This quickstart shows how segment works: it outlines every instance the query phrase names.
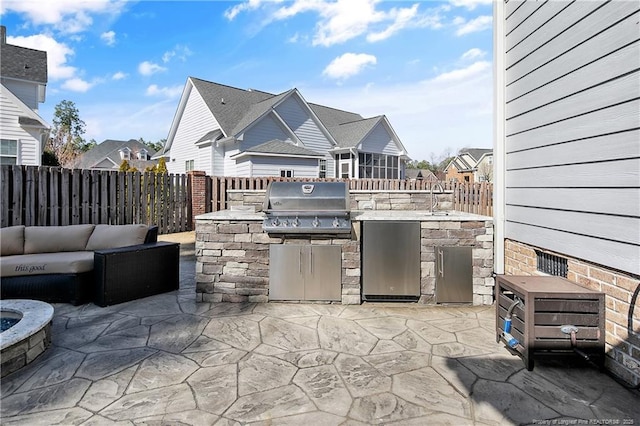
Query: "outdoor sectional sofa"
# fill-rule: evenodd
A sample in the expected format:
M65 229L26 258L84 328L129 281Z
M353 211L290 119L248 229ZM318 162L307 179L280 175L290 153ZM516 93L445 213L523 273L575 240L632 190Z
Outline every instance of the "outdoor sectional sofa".
M106 306L178 289L179 283L179 243L157 242L157 227L144 225L87 225L61 226L13 226L0 229L1 256L0 261L0 299L35 299L53 303L60 302L78 305L92 301L99 306Z

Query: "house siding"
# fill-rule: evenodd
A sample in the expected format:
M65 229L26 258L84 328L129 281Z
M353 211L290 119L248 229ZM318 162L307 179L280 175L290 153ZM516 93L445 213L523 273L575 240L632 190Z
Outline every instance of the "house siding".
M284 130L282 125L270 114L264 117L258 122L252 126L244 133L240 148L243 151L258 145L275 139L287 142L293 142L289 133Z
M0 96L0 138L14 140L18 140L18 154L17 163L23 165L34 165L39 166L41 163L41 145L38 133L37 131L29 132L18 124L18 116L24 115L22 110L11 99L5 95L3 89Z
M318 159L271 157L251 157L253 176L280 176L280 170L285 169L290 169L294 170L294 177L299 178L318 178Z
M19 81L7 79L2 79L2 84L8 89L27 106L31 109L37 112L39 104L38 101L38 84L30 82Z
M312 118L309 111L305 108L297 97L292 95L276 107L276 111L287 125L291 128L307 149L320 153L326 153L334 147L331 142ZM331 155L327 154L325 158L327 161L327 176L334 176L335 161Z
M378 124L363 141L359 150L362 152L374 153L378 153L397 156L400 155L400 151L387 130L382 124Z
M634 274L640 274L640 203L626 203L623 212L610 208L603 212L601 200L605 192L614 191L619 200L639 200L640 146L637 142L640 123L640 94L638 66L640 59L637 23L640 8L637 2L549 2L523 5L505 19L505 99L505 140L506 186L505 197L506 237L537 245ZM567 196L576 201L576 205L567 205ZM578 198L591 201L579 203Z
M167 164L167 168L170 173L185 173L185 162L189 160L194 160L194 166L196 170L204 171L208 174L212 174L212 157L208 148L204 149L198 148L195 144L203 135L210 131L220 127L197 90L193 87L189 93L182 118L177 129L172 143L170 155L171 159Z
M636 1L545 2L512 0L496 4L494 16L496 63L496 174L495 201L497 250L502 250L496 257L496 272L514 275L539 275L536 266L536 250L567 258L569 280L606 294L606 368L635 387L640 384L640 335L638 331L637 290L640 285L640 130L640 43L638 35L640 4Z

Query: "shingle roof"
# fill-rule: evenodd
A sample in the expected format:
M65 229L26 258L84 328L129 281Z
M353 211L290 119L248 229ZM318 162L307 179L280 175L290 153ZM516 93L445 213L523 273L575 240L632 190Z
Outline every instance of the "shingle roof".
M472 148L464 150L459 154L467 153L473 157L476 162L481 158L484 154L492 152L492 149Z
M40 120L24 116L19 116L18 118L18 122L20 125L37 127L48 128L47 124Z
M142 149L147 150L149 156L153 156L156 152L135 139L132 139L127 141L115 140L106 140L98 144L93 148L86 152L76 159L74 166L76 168L87 169L93 167L107 158L111 159L117 166L123 161L121 160L119 150L125 147L129 148L133 152L138 152Z
M357 146L362 140L371 130L376 125L377 125L383 117L381 116L371 118L343 124L328 128L328 129L338 144L339 148L348 148Z
M226 136L233 135L233 131L253 105L265 100L273 97L274 95L269 93L253 90L245 90L210 82L192 77L191 80L218 122Z
M8 44L5 43L6 31L4 26L2 30L0 49L0 76L8 78L12 78L30 81L45 84L47 83L47 52Z
M244 153L265 153L272 154L295 155L314 156L323 157L323 154L301 147L279 140L273 140L257 145L244 151Z

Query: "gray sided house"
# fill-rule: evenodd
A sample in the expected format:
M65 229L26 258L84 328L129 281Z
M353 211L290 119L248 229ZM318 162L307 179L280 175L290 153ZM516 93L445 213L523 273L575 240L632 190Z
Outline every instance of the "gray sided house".
M192 170L199 170L215 176L272 176L314 178L320 177L361 178L404 178L405 162L409 159L403 145L385 116L365 118L358 114L306 102L296 88L276 95L256 90L245 90L188 77L163 151L154 158L165 156L169 173L182 173Z
M494 2L494 34L496 107L494 163L496 273L515 275L553 274L536 261L544 258L563 267L569 280L606 294L606 322L607 367L625 380L637 386L640 380L640 171L640 1L518 1Z
M157 160L151 160L151 158L156 152L134 138L127 141L115 140L106 140L98 144L94 147L77 158L73 166L74 168L85 169L112 170L118 170L125 159L130 166L142 171L147 167L152 167L157 164Z
M39 104L45 101L47 78L47 52L6 44L6 27L0 25L0 164L35 165L41 165L42 154L49 132L49 124L38 115Z

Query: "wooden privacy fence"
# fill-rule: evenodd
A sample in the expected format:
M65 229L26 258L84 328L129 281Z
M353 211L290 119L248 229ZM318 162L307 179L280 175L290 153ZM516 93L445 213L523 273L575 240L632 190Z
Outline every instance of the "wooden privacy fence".
M432 185L439 183L445 191L451 191L453 195L453 204L454 210L491 216L493 215L493 185L487 182L479 183L437 182L426 180L398 180L376 179L356 179L308 178L304 179L298 178L263 177L256 178L246 177L224 177L210 176L206 182L206 212L217 211L226 209L228 200L227 190L265 190L271 181L347 181L350 190L377 191L429 191Z
M0 171L1 206L0 226L25 225L122 224L140 223L157 225L161 234L187 231L192 229L190 183L187 175L182 175L93 170L63 169L55 167L19 166L2 165Z

